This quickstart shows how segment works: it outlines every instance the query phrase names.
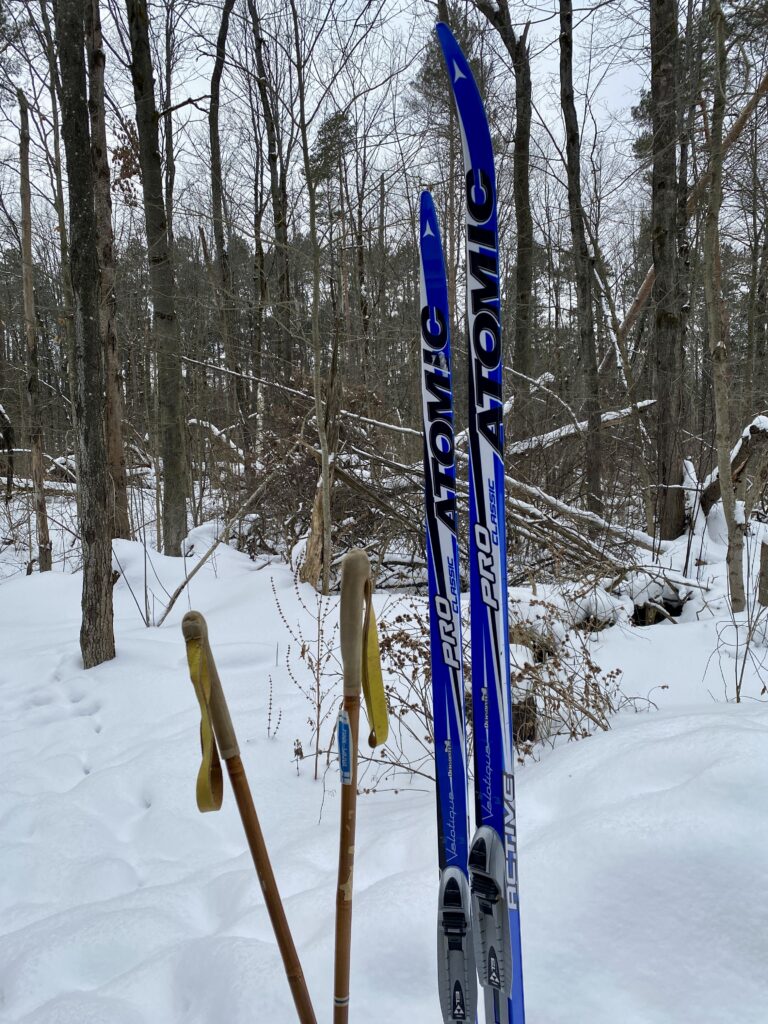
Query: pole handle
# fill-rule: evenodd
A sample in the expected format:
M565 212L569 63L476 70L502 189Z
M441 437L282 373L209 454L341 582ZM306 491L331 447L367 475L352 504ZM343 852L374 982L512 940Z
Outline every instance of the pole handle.
M206 661L210 680L210 692L209 705L211 721L220 755L225 761L232 757L239 755L239 748L233 725L209 642L207 624L202 614L196 611L190 611L185 614L182 620L182 631L186 642L196 641L201 644L202 654Z
M370 563L367 553L362 549L358 548L351 551L343 558L341 576L340 624L340 641L343 671L344 697L359 697L362 681L363 649L363 622L362 615L365 602L365 586L370 577Z

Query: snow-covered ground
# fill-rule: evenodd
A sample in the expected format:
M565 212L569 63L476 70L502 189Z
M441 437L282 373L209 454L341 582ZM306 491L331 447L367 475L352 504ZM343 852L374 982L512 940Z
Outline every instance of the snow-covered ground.
M294 761L295 739L309 752L311 707L286 668L286 653L299 684L310 680L275 604L273 585L286 622L315 637L314 593L302 591L309 612L299 605L289 569L220 548L159 629L144 626L142 611L156 612L183 574L183 563L120 541L115 547L124 573L115 588L117 659L87 673L80 668L78 643L80 575L11 575L0 589L0 1022L32 1024L241 1024L295 1021L293 1006L231 794L218 814L197 813L198 709L188 675L179 620L190 606L204 612L257 807L319 1021L330 1023L339 790L334 766L314 781L312 760ZM711 590L695 594L678 622L637 629L624 616L593 640L593 655L604 669L622 668L624 693L653 699L659 709L622 713L606 733L540 750L518 773L521 896L528 1024L763 1024L768 1018L768 888L764 881L768 840L768 704L759 702L760 673L749 663L742 704L732 703L735 660L722 591L722 566L707 565ZM434 793L424 778L408 784L400 777L359 798L352 966L351 1021L440 1023L435 966L436 850ZM332 598L325 639L332 644L336 602ZM196 535L198 556L209 539L204 528Z

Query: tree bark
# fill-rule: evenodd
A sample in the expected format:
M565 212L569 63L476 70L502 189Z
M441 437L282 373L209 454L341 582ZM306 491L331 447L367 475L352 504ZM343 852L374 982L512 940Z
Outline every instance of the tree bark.
M682 321L677 244L678 234L676 155L679 99L677 89L678 36L676 0L651 0L650 10L652 119L653 125L652 213L651 234L655 279L653 284L654 324L651 341L657 403L656 429L658 517L660 536L665 539L677 537L683 532L685 523L684 497L682 487L682 427L683 373Z
M64 348L71 402L74 406L74 380L72 368L74 345L74 301L69 253L69 239L66 216L62 169L60 121L59 112L61 88L52 28L48 12L47 0L40 0L41 19L49 74L48 81L53 141L54 199L57 221L63 302L63 320Z
M167 237L169 249L172 254L174 243L174 199L175 177L175 160L172 99L173 73L176 43L175 34L176 15L175 0L165 0L164 39L165 61L163 79L163 125L164 129L165 179L164 193Z
M710 0L710 14L715 46L715 64L713 78L714 95L710 131L710 166L711 180L707 207L703 248L704 262L704 285L707 313L709 344L712 355L718 473L721 483L721 496L728 534L728 548L727 559L731 605L734 613L742 612L746 606L743 572L744 537L746 528L744 502L738 504L731 481L730 437L730 401L727 316L722 294L722 278L720 252L719 220L723 187L723 124L725 111L727 67L725 40L725 20L719 0Z
M332 440L335 436L336 409L340 406L335 353L325 400L323 395L321 334L320 329L320 244L317 228L317 193L311 162L306 111L306 86L299 20L295 0L291 0L299 108L299 124L304 170L309 200L309 233L312 250L312 318L313 378L316 418L321 457L321 475L314 501L313 512L302 578L317 588L322 568L322 592L328 595L330 586L330 568L332 555L331 490L333 481L332 454Z
M602 458L600 402L593 305L591 261L586 239L580 177L580 139L573 90L573 69L572 0L560 0L560 99L566 131L566 160L569 212L576 280L579 332L579 347L584 389L584 408L588 424L586 436L586 490L587 508L598 515L602 515Z
M105 361L106 395L106 439L108 464L112 487L111 499L112 536L127 539L131 537L123 431L122 379L116 330L115 270L110 173L105 121L104 88L105 55L101 27L99 0L86 0L87 47L89 67L89 107L95 194L94 199L97 234L97 246L101 273L100 306L100 322Z
M86 86L86 73L84 49L84 5L82 0L57 0L56 22L62 93L63 132L68 177L72 283L74 298L74 405L78 467L78 507L83 554L82 622L80 633L80 645L85 669L114 657L111 548L111 532L108 517L108 481L104 427L104 368L99 319L99 272L93 199L94 193Z
M248 0L255 50L257 81L267 135L270 188L272 202L277 274L277 303L276 320L278 343L279 376L286 379L290 377L293 357L291 334L291 293L289 265L287 223L287 197L285 177L280 168L280 156L276 114L269 88L264 53L264 42L259 15L253 0Z
M0 404L0 433L6 452L6 474L5 501L6 505L10 502L13 491L14 456L15 438L12 422L5 409Z
M147 0L126 0L132 59L131 66L139 143L145 225L148 249L158 373L158 430L163 467L163 546L166 554L179 556L187 528L186 509L187 485L180 343L176 311L176 290L167 229L159 146L158 115L155 102L154 81L148 33Z
M244 455L244 480L247 492L254 490L252 462L253 441L249 423L247 378L240 373L241 367L237 356L233 280L226 239L223 192L223 178L219 126L220 88L226 56L226 47L230 16L236 0L225 0L216 45L216 52L211 81L211 93L209 111L209 139L210 145L213 230L218 272L219 308L223 347L227 366L238 374L230 377L233 399L232 406L239 423L240 444Z
M44 448L42 418L40 405L37 330L35 309L32 254L31 193L29 161L29 119L27 99L20 88L17 93L20 111L20 177L22 260L22 286L28 371L27 396L31 458L31 474L35 512L39 570L43 573L52 569L52 547L50 539L44 489L45 480L43 461Z

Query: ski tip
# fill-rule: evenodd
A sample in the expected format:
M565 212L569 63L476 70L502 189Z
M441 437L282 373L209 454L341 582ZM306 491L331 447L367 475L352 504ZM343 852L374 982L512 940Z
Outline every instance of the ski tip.
M463 57L461 49L456 38L450 28L445 22L437 21L435 25L435 29L444 55L447 61L450 50L452 57L456 52Z
M427 239L433 239L440 245L440 237L437 216L432 195L429 191L425 190L421 192L420 213L420 235L422 247Z
M420 212L421 234L424 235L425 225L431 225L433 234L434 231L436 216L433 197L430 191L426 190L421 192L420 201Z
M477 91L477 99L481 98L473 74L466 57L458 41L448 26L444 23L437 21L435 28L454 92L456 91L457 83L463 80L470 85L470 94Z

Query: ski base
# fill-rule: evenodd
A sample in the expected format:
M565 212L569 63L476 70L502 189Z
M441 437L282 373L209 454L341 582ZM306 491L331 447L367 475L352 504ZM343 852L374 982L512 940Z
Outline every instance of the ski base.
M495 990L506 1002L506 996L511 992L512 976L512 961L508 914L505 897L505 880L506 866L504 845L496 830L488 826L482 826L476 832L471 844L469 856L469 867L471 890L473 931L475 955L480 983L484 988Z
M467 879L463 872L454 866L442 871L439 891L437 940L438 946L438 978L440 1001L444 1024L474 1024L476 1018L477 982L471 923L470 891Z

